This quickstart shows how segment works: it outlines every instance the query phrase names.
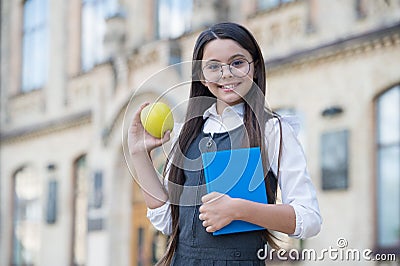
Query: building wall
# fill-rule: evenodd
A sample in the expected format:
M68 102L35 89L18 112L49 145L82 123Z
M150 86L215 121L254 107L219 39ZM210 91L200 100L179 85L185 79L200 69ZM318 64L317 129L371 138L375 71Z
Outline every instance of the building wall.
M320 235L302 242L292 241L289 245L301 245L306 248L327 248L335 245L339 237L347 238L350 248L373 249L376 244L376 201L374 98L387 88L400 83L399 72L400 66L399 1L347 0L332 1L300 0L279 5L270 9L260 10L256 0L242 1L193 1L191 30L176 39L157 39L156 1L118 1L121 13L106 19L107 33L104 40L107 59L86 72L81 70L81 4L79 0L65 1L49 1L51 13L49 20L50 39L49 54L50 58L49 77L43 88L26 93L21 93L21 60L23 1L2 0L1 47L1 67L0 194L0 265L9 265L12 252L13 175L21 166L30 165L36 170L43 188L42 211L46 211L48 181L55 179L59 184L57 220L55 224L47 224L44 216L40 231L41 240L39 265L69 265L71 261L73 209L73 166L76 159L83 154L87 154L89 179L99 172L103 175L102 206L91 214L103 222L101 229L87 231L87 265L137 265L140 255L146 265L151 265L153 239L162 247L166 239L155 235L155 231L145 217L146 208L134 178L134 172L126 155L126 132L130 117L143 101L153 101L159 97L173 107L176 120L182 122L189 91L188 84L174 87L178 83L190 81L190 61L195 40L202 29L219 20L229 20L239 22L249 27L259 42L266 61L268 84L268 102L274 109L293 108L302 116L304 135L303 143L310 173L316 188L324 223ZM324 191L321 187L321 134L344 129L349 130L349 184L346 190ZM172 48L179 46L182 62L180 69L166 67L170 64ZM341 106L343 113L334 117L322 117L321 112L332 106ZM165 151L159 150L153 154L157 169L162 166ZM143 228L143 247L139 250L139 228ZM49 163L57 166L54 174L47 171ZM361 5L359 13L354 7L357 1ZM325 261L321 265L335 262Z
M375 161L375 124L374 117L375 113L374 100L377 95L398 83L399 79L397 69L400 65L392 59L399 56L400 51L397 44L398 40L393 40L389 46L370 47L367 52L354 52L332 58L324 58L317 62L313 61L304 63L286 70L274 71L269 75L270 102L273 107L292 107L301 113L304 121L307 138L304 147L307 152L308 166L311 176L316 187L322 216L324 220L321 232L317 237L304 241L304 247L308 248L336 246L336 240L341 237L345 237L351 247L360 249L373 248L376 244L375 240L376 232L375 210L376 177L374 165ZM349 186L346 190L330 191L322 191L321 176L321 147L320 138L323 133L344 130L349 130ZM339 105L345 110L341 115L333 118L325 118L321 114L326 107ZM322 265L330 265L328 260ZM383 70L382 65L388 66Z
M13 205L11 200L13 191L11 183L13 175L18 169L26 164L31 165L39 176L43 187L43 211L45 211L45 205L47 198L47 182L53 178L59 182L58 209L57 222L53 225L46 225L43 217L43 226L40 231L40 235L42 239L42 244L45 248L41 249L41 265L67 265L69 261L69 256L71 240L71 229L72 187L72 177L73 173L72 162L81 155L88 152L92 143L90 139L90 127L87 123L79 126L47 134L24 140L19 140L16 142L2 143L1 154L2 161L1 165L2 189L1 197L2 207L2 253L1 257L3 265L8 265L9 255L11 252L12 221ZM47 171L47 164L54 163L57 167L56 174L51 177ZM60 242L60 246L54 245Z

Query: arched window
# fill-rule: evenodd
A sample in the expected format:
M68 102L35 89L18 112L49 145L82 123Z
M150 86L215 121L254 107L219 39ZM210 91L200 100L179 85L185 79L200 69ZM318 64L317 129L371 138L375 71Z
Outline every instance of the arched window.
M74 164L73 197L74 206L73 207L73 237L72 258L73 262L72 265L79 266L86 265L87 255L87 224L88 202L88 171L86 161L86 157L87 156L83 155L76 160Z
M400 248L400 85L396 85L379 96L376 101L376 143L377 151L376 156L377 173L377 182L376 186L377 192L377 245L379 249L388 250L396 249L398 251Z
M39 265L39 254L41 243L41 235L42 203L42 183L40 178L36 173L32 167L24 167L16 172L13 178L13 237L12 260L12 265Z

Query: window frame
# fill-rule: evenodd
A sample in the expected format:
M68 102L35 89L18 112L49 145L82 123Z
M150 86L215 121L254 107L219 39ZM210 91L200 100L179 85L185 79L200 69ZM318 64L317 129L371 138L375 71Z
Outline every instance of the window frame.
M118 0L80 0L81 11L80 20L81 18L80 27L80 70L83 72L87 72L107 60L107 56L104 41L107 29L106 20L118 13ZM94 13L93 13L95 21L91 20L88 20L90 24L86 25L84 14L87 5L90 5ZM90 32L90 38L86 38L84 37L86 27L88 27L88 32ZM86 43L87 40L92 40L91 44ZM100 48L102 52L98 52Z
M155 24L156 31L156 35L158 39L175 39L180 37L188 32L192 29L191 18L193 14L194 2L193 0L160 0L156 2L156 26ZM183 27L183 29L175 31L173 29L177 27L172 27L175 17L179 17L181 18L175 22L179 21L179 26ZM162 6L166 7L169 12L159 12ZM175 15L173 13L179 13L179 16ZM169 28L165 27L165 25L169 25ZM170 23L165 23L167 21Z
M374 188L373 192L374 200L374 253L379 254L400 254L400 240L398 245L391 246L385 247L380 245L379 240L379 183L381 179L379 175L379 167L380 169L379 160L379 155L380 149L382 145L379 138L379 99L384 95L390 91L395 89L400 90L400 83L392 85L388 87L378 94L377 94L373 100L373 114L374 120L373 120L374 157L374 167L373 171L374 175ZM400 139L397 143L391 144L391 146L400 145ZM399 105L400 103L400 97L399 99ZM400 202L399 205L400 208ZM384 146L388 145L383 145Z
M76 252L76 242L77 238L76 229L76 218L79 214L77 208L77 203L78 197L77 197L79 182L79 178L85 178L80 176L79 170L84 170L86 175L86 180L82 180L85 182L85 185L88 185L88 170L89 172L88 165L88 158L87 154L82 154L76 158L73 162L72 166L73 170L72 177L72 194L71 192L72 200L72 209L71 226L72 224L71 231L71 238L70 261L70 265L79 265L75 263L78 258ZM86 208L85 216L84 220L85 220L86 233L84 238L85 244L84 243L85 251L84 258L83 258L85 265L87 262L87 252L88 230L88 213ZM88 195L85 196L88 197Z
M49 32L49 8L50 10L49 0L23 0L21 8L22 12L21 37L21 45L19 49L21 53L20 82L20 87L19 92L24 94L33 91L38 90L44 87L48 81L49 62L50 56L48 52L50 44ZM29 18L37 23L32 26L31 23L27 28L27 12L32 10L36 11ZM36 72L30 76L27 74L28 70L24 69L31 67ZM26 43L30 41L34 42L35 38L39 44L27 45ZM39 8L33 4L46 8L43 10L36 10L32 8ZM40 14L36 13L46 14L45 18L40 18ZM42 57L39 61L34 59L39 53L39 58ZM27 10L28 3L32 5L30 10ZM43 62L39 67L35 62ZM39 80L36 80L38 75L39 73ZM32 65L36 65L33 68Z
M11 216L12 222L11 227L12 229L9 244L10 242L10 255L9 259L10 265L15 265L14 258L15 251L14 248L16 238L15 237L15 230L16 232L15 223L16 207L16 179L18 174L23 171L32 171L36 176L39 181L40 181L40 176L37 175L37 171L30 165L23 165L14 171L11 177L11 193L10 197L11 201ZM39 216L38 226L39 224L39 232L43 226L42 222L43 210L43 199L44 201L43 194L44 190L42 186L41 191L41 196L38 197L39 203L40 212L38 218ZM22 261L23 265L36 265L34 264L26 264L26 261ZM42 244L42 239L40 239L40 245ZM40 187L41 182L38 183ZM35 261L32 262L35 263Z

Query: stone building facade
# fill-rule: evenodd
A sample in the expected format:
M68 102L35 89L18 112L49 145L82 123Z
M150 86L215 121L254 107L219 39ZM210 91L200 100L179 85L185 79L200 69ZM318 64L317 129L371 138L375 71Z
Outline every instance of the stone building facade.
M268 84L268 104L278 112L298 115L302 123L300 138L307 156L309 170L316 188L324 221L321 233L316 237L301 241L284 238L283 246L298 250L315 249L320 256L322 249L336 248L343 252L342 244L363 251L369 249L375 254L397 254L397 264L400 256L400 2L396 0L247 0L134 1L120 0L1 0L1 11L0 198L0 265L122 265L152 265L164 250L166 238L155 231L146 219L146 209L126 153L126 129L129 118L142 102L160 99L175 107L174 114L178 119L183 116L188 90L186 82L190 79L190 61L195 39L199 33L213 23L227 20L242 23L252 31L259 42L266 60ZM162 149L153 153L156 168L161 169L164 157ZM366 265L362 257L359 261L350 258L341 261L347 265ZM315 264L329 265L337 262L326 255L324 259ZM177 67L167 67L178 62L186 62ZM308 260L296 262L300 265L308 265Z

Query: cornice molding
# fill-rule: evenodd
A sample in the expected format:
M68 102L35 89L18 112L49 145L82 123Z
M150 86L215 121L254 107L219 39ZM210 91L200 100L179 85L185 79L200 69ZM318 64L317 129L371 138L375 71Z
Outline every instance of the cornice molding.
M0 141L2 144L22 141L31 138L36 138L44 135L53 133L67 129L90 123L92 118L92 110L86 110L81 112L59 118L30 126L23 127L13 130L0 132Z
M400 22L390 27L383 28L347 38L337 40L333 42L318 46L310 49L304 50L285 56L268 60L266 60L266 67L269 74L279 71L302 67L306 64L315 63L322 63L331 60L343 59L344 57L348 57L353 55L367 52L385 47L400 45Z

